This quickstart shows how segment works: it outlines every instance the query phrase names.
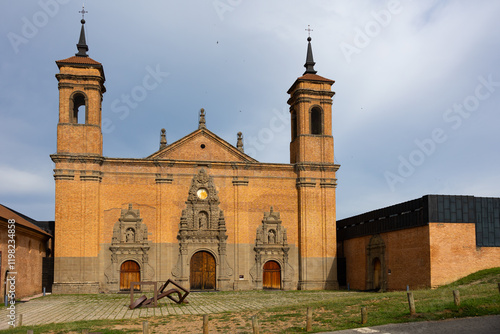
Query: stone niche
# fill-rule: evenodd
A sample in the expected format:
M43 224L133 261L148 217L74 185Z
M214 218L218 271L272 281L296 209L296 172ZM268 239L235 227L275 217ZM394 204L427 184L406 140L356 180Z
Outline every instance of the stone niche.
M111 253L111 265L106 269L105 274L108 286L106 287L111 291L120 291L120 272L122 263L126 261L134 261L140 266L140 275L141 281L148 281L154 279L154 269L149 263L149 253L151 241L148 240L148 231L147 227L142 221L139 209L133 209L133 205L129 204L127 209L122 209L120 217L113 227L113 235L111 245L109 249Z
M177 238L179 243L179 249L177 263L172 271L172 275L177 283L188 289L192 288L191 287L190 277L191 273L190 261L194 254L198 252L206 252L213 256L215 262L216 290L229 290L233 271L229 265L227 259L227 242L226 225L223 212L219 207L220 201L212 178L203 168L193 177L186 203L186 208L182 211Z
M286 228L283 227L279 212L274 212L272 205L269 212L264 212L264 217L261 225L257 228L255 245L254 249L255 253L255 261L250 273L255 289L263 289L263 285L264 265L269 261L276 261L280 266L281 272L280 276L281 280L281 289L285 290L289 290L293 289L292 278L293 280L294 270L288 261L290 248L288 245Z

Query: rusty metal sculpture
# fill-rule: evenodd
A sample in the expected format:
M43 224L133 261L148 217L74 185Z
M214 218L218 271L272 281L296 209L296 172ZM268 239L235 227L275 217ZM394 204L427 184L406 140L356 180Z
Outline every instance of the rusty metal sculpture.
M130 309L133 309L141 307L157 307L157 301L165 297L166 297L178 304L185 303L189 303L184 299L189 295L189 291L169 279L157 290L157 282L131 282L130 288L131 302L129 306ZM154 285L154 294L152 298L148 298L144 295L134 300L134 285ZM165 290L170 283L176 287L172 288L165 291ZM177 299L174 295L177 294Z

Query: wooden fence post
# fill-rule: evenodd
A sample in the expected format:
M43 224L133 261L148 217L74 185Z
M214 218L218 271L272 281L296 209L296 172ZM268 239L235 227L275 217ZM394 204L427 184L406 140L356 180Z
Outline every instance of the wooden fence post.
M460 295L459 290L453 290L454 302L456 306L460 306Z
M208 334L209 332L209 318L207 314L206 314L204 315L203 316L203 334Z
M260 331L259 324L257 317L258 316L253 316L252 319L253 334L259 334Z
M312 316L313 312L311 307L308 307L307 310L306 331L308 332L312 331Z
M18 325L16 325L20 327L23 326L23 314L19 314L18 319Z
M410 313L411 316L415 315L416 311L415 309L415 305L414 301L413 292L409 292L407 293L408 297L408 301L409 305Z
M366 324L368 319L367 307L362 307L361 310L361 322L362 324Z
M143 321L143 334L149 334L149 322L147 321Z

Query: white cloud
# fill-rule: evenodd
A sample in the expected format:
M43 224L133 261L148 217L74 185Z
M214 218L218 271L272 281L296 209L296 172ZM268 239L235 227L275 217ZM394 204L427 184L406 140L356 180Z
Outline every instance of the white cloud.
M52 194L54 186L52 179L46 175L40 175L33 172L26 171L21 168L4 165L0 165L0 186L2 194L2 197L16 196L21 195L27 195Z

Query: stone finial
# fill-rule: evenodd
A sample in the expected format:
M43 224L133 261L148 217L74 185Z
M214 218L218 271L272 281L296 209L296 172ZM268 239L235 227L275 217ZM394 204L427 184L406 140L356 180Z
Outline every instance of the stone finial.
M244 153L243 141L243 137L242 132L238 132L237 135L237 149L243 153Z
M206 127L205 112L204 108L202 108L200 109L199 124L199 129L206 129Z
M166 130L163 127L163 129L161 129L161 133L160 146L160 150L165 148L166 146L167 148Z

